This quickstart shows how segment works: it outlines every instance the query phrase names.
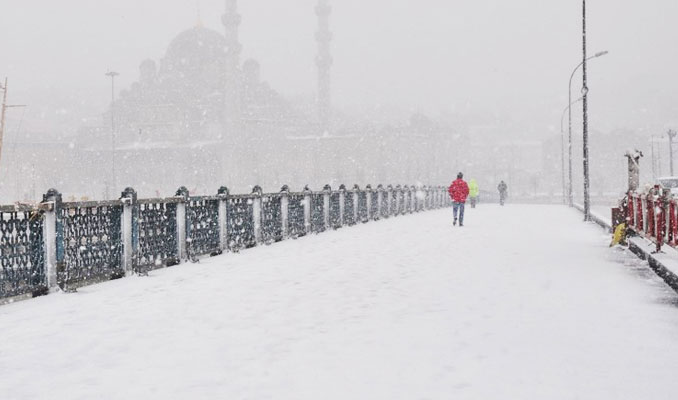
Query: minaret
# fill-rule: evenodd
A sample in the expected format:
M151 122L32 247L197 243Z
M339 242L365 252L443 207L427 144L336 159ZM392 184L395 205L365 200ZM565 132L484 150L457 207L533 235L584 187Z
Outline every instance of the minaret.
M196 17L197 15L196 23L196 27L201 28L203 27L201 8L200 4L200 0L197 0L196 3Z
M242 47L239 41L239 28L241 21L241 16L237 10L237 0L225 0L225 12L221 19L225 29L226 49L226 61L225 72L226 76L225 95L225 109L226 121L232 123L238 121L240 116L239 109L240 103L239 99L240 85L240 72L239 70Z
M316 59L318 70L318 107L320 126L323 134L329 133L331 126L331 82L330 71L333 61L330 51L330 44L332 40L332 34L329 29L329 18L332 12L332 7L328 4L330 0L319 0L316 9L316 14L318 18L318 30L316 34L316 38L318 45L318 54Z

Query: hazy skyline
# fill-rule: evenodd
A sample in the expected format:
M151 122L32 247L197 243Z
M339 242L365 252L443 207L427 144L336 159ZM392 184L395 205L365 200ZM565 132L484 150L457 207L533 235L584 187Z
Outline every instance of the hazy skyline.
M435 114L439 112L489 112L543 128L558 125L559 115L566 103L568 76L581 57L581 1L506 0L483 0L471 2L435 0L345 0L332 2L331 29L335 35L332 50L335 62L332 71L334 102L339 107L354 109L387 106ZM197 24L197 0L145 1L119 0L114 2L23 0L9 0L0 17L0 75L10 77L15 92L50 87L54 90L86 89L105 106L109 82L102 73L111 68L121 73L118 88L123 90L138 78L138 65L145 59L161 60L169 43L179 33ZM678 34L672 24L678 15L678 3L672 0L630 1L601 0L589 2L589 52L609 50L611 54L590 64L592 124L605 129L628 124L633 128L653 124L670 124L678 121L675 72L678 50L675 45ZM262 63L262 77L285 96L313 96L316 89L315 0L297 0L290 2L251 0L240 1L242 58L254 57ZM201 22L207 27L222 32L223 0L201 0ZM662 109L655 108L654 102L663 103ZM31 99L14 98L30 104Z

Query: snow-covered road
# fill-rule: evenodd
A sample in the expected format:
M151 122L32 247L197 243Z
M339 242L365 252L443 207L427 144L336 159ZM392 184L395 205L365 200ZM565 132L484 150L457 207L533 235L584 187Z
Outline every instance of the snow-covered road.
M608 237L597 226L584 224L576 211L560 206L484 206L468 211L465 228L451 227L449 210L434 211L355 227L183 265L153 273L149 278L133 277L81 289L77 294L58 294L0 307L0 399L438 399L675 399L678 382L678 298L638 261L621 251L607 249Z

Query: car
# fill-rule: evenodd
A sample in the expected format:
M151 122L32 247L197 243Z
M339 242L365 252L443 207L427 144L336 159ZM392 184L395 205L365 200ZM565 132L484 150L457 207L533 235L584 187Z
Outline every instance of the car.
M674 195L678 195L678 177L660 177L662 178L658 178L658 182L661 187L666 189L670 189L671 194Z

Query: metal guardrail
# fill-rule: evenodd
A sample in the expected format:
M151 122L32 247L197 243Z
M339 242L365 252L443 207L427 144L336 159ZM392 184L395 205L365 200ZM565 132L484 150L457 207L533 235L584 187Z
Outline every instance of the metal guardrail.
M655 243L657 252L661 251L661 247L666 244L676 248L678 244L678 200L672 198L668 189L661 194L659 188L655 188L644 194L638 193L630 193L627 195L626 214L627 225L629 229L638 235L646 238Z
M452 205L445 187L384 186L347 189L343 184L337 191L325 186L322 191L314 192L307 188L300 192L290 192L286 186L278 193L264 193L258 186L249 194L230 194L227 188L221 187L216 196L193 196L182 186L173 197L140 199L132 188L125 189L119 200L78 202L63 202L61 193L51 189L40 204L0 206L0 302L16 296L40 295L58 287L66 291L74 291L79 287L132 274L146 275L151 270L171 266L187 260L197 261L200 257L238 251L263 244L267 245L290 238L297 238L313 233L317 234L343 227Z
M15 210L10 207L0 207L0 299L20 295L44 292L46 286L44 282L45 278L45 268L43 230L43 219L40 211L36 208L23 206Z

